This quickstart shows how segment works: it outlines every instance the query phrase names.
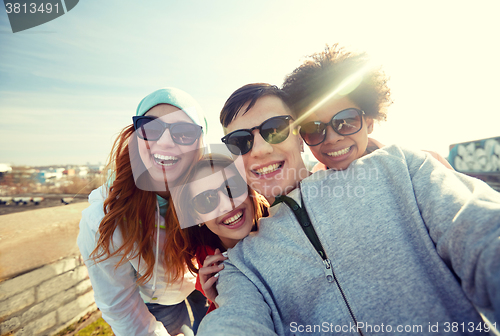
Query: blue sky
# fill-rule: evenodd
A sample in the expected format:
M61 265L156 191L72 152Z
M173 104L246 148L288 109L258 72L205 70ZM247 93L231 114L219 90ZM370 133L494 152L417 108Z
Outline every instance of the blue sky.
M283 78L302 62L305 56L322 50L326 44L339 43L351 51L367 51L375 64L381 65L389 76L394 102L389 111L388 121L376 127L374 137L385 143L399 143L411 147L434 150L446 156L448 144L500 135L500 110L498 99L500 73L498 35L500 27L498 2L432 1L407 2L397 1L224 1L154 1L82 0L73 10L50 22L13 35L3 6L0 13L0 162L21 165L79 164L105 162L113 140L120 129L128 125L138 103L146 94L160 87L173 86L189 92L204 108L209 124L209 141L217 142L223 134L218 119L220 109L229 95L240 86L252 82L266 82L281 85Z

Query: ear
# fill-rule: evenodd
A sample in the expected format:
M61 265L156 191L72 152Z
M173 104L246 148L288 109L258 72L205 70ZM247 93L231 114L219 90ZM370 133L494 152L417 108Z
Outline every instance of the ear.
M298 139L300 140L298 140L300 144L299 147L300 145L300 152L303 153L304 151L304 142L302 138L303 137L298 136Z
M370 134L373 132L374 124L374 119L369 117L367 117L366 116L365 121L367 125L367 133Z
M291 132L292 134L297 137L297 138L300 143L300 151L303 152L304 152L304 143L302 138L299 134L299 129L296 127L291 130Z

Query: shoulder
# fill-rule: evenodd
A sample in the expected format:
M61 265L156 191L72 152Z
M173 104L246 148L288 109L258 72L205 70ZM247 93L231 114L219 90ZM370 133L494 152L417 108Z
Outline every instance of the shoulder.
M93 190L89 196L89 206L82 211L82 219L80 223L80 229L86 228L97 232L100 223L104 217L104 202L106 198L107 194L107 190L106 186L102 186L94 190Z
M423 151L409 148L398 145L390 145L379 149L359 159L352 164L352 168L359 168L366 164L381 166L394 169L399 169L403 166L409 167L415 165L421 165L431 155Z
M422 169L424 162L431 160L429 154L422 151L410 149L397 145L390 145L377 150L351 163L347 169L338 171L331 169L324 171L319 171L305 179L301 183L304 188L311 188L311 192L325 185L342 187L348 182L354 185L365 185L369 184L374 186L382 184L406 181L410 181L411 177L418 171ZM433 164L425 166L435 166Z

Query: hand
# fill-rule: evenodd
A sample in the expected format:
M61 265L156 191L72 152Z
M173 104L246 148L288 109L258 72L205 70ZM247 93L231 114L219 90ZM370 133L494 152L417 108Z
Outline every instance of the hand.
M218 272L224 268L223 261L227 259L220 251L219 249L216 249L214 255L207 256L203 264L203 266L199 271L199 276L201 285L204 292L207 298L211 301L215 303L215 299L218 294L215 285L218 278Z

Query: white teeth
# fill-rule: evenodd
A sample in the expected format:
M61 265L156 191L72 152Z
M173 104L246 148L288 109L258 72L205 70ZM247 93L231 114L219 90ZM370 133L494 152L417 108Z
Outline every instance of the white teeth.
M345 154L348 153L351 147L350 147L334 152L327 153L328 156L337 157Z
M239 213L223 221L223 224L227 225L231 225L232 224L241 218L243 214L243 211L240 211Z
M256 170L253 170L257 173L261 175L271 173L277 170L280 166L280 164L276 163L271 165L270 165L266 167L260 168Z
M161 165L166 166L171 166L175 164L179 159L177 157L173 156L167 156L159 154L153 154L155 161L156 162Z
M166 156L158 154L153 154L154 158L163 160L176 161L178 160L178 158L174 156Z

